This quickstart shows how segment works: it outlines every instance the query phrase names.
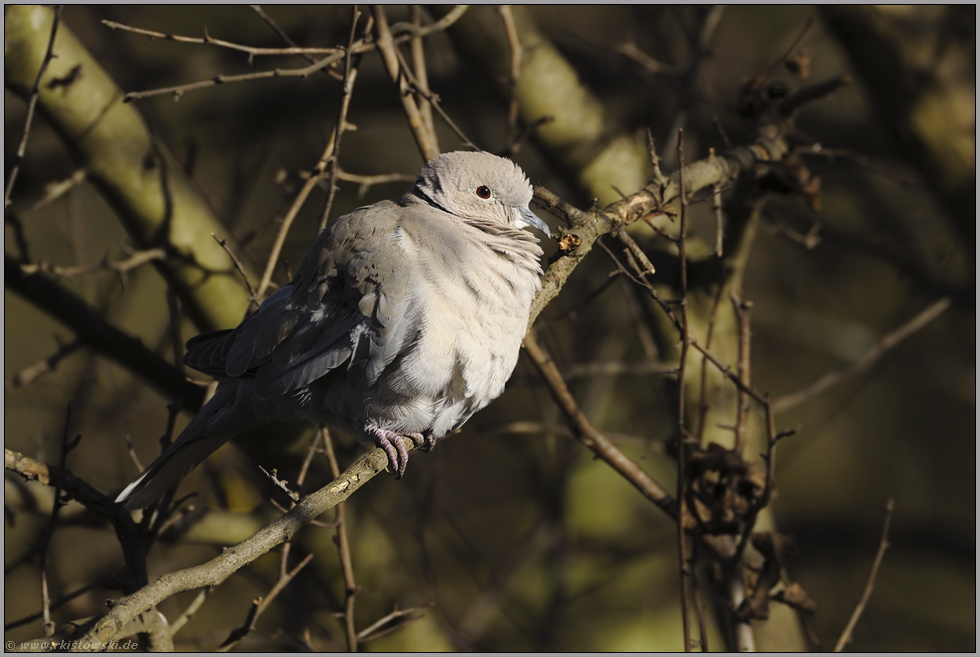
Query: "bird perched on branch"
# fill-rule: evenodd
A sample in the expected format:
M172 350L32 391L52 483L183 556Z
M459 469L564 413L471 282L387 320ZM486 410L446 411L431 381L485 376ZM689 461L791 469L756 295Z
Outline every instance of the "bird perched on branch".
M501 394L515 367L533 299L540 288L542 251L535 237L523 228L533 227L550 236L547 225L528 209L533 190L521 169L510 160L481 152L450 152L426 163L413 189L401 197L367 206L340 217L321 233L303 259L291 284L280 288L236 328L197 336L188 342L184 363L221 381L215 394L174 442L115 500L130 508L145 508L229 439L257 424L277 420L299 420L332 425L379 445L388 455L390 472L400 478L409 458L402 435L410 436L426 451Z

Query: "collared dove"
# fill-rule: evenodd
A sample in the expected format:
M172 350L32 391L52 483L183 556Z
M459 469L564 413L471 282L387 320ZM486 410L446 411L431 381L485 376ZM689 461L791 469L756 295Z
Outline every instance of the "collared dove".
M236 328L198 336L188 341L185 364L221 380L215 394L174 442L115 500L130 508L144 508L228 440L254 425L275 420L302 420L335 426L383 448L389 458L389 470L398 478L405 472L409 454L400 434L412 436L425 452L500 395L516 365L533 298L540 288L542 248L525 227L533 227L550 236L547 225L527 208L533 191L522 170L510 160L481 152L452 152L426 163L413 189L401 197L367 206L340 217L321 233L303 259L291 284L280 288Z

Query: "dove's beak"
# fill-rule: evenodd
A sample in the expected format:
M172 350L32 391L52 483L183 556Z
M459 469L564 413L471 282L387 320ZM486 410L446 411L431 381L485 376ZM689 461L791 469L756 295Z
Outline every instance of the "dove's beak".
M551 236L550 230L546 223L529 209L524 207L518 207L517 211L520 217L516 223L518 227L522 229L527 226L529 226L538 230L550 238Z

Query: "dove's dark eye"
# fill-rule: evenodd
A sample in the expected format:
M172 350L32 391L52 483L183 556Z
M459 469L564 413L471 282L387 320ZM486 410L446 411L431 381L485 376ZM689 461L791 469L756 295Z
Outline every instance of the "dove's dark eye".
M476 190L476 194L482 199L489 199L491 195L491 190L486 186L481 186Z

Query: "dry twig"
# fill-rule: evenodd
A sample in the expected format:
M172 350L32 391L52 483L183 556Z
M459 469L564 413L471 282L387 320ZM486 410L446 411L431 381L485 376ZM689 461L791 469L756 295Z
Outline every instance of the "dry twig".
M321 489L305 497L294 507L277 520L238 545L225 549L221 554L205 564L166 574L132 594L116 601L111 611L98 622L80 641L93 646L98 646L121 636L128 623L147 609L176 593L220 584L233 573L283 542L291 539L294 534L326 510L345 500L378 473L384 471L388 463L387 455L378 447L356 461L339 477ZM406 447L410 450L416 448L412 436L405 436Z
M524 349L548 386L551 393L559 407L565 414L571 423L577 439L588 449L622 475L647 498L672 517L677 518L678 510L676 502L665 489L645 472L633 461L627 457L600 432L592 425L571 394L552 358L537 339L535 330L528 331L523 342Z
M355 619L355 597L359 589L354 574L349 538L346 523L346 510L344 502L340 502L336 507L335 523L336 527L336 541L344 583L345 605L343 615L348 652L358 652L359 635L356 630ZM329 430L323 426L320 431L324 447L324 451L328 459L332 476L336 479L340 473Z
M681 346L677 378L678 395L677 432L677 490L676 495L679 506L677 529L677 537L679 558L682 622L685 653L691 651L691 641L689 611L689 573L685 540L687 528L685 520L686 510L687 472L686 468L687 434L685 423L686 410L685 405L685 372L689 339L686 240L687 228L687 209L688 203L684 182L684 137L682 128L678 133L677 151L679 166L680 208L680 227L678 251L680 272Z
M937 318L951 306L952 302L948 296L932 303L912 319L882 338L879 342L860 358L844 368L826 373L810 384L794 392L782 396L772 401L774 411L781 412L787 410L815 396L848 377L865 371L883 356L907 338L920 330Z
M377 35L377 46L381 53L385 68L391 80L398 88L398 93L404 111L409 121L409 125L423 158L428 161L436 157L439 153L438 148L424 121L413 96L410 92L407 76L399 60L395 42L387 20L387 16L383 7L376 5L372 7L372 14L375 20Z
M21 163L26 153L26 149L37 105L41 82L51 60L54 55L53 51L63 7L59 5L55 9L48 46L29 96L24 128L11 168L4 194L4 206L5 210L10 204L10 196L18 174Z
M889 499L886 505L886 512L879 546L866 583L861 596L847 624L834 648L834 652L841 652L850 641L854 630L872 594L875 580L885 552L890 545L888 538L891 520L894 509L894 499Z

